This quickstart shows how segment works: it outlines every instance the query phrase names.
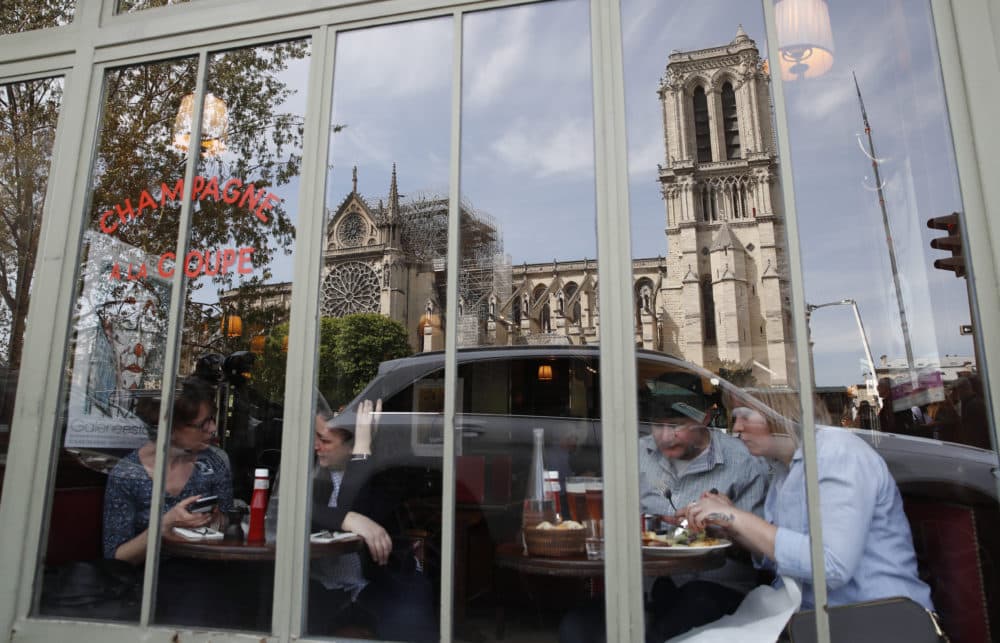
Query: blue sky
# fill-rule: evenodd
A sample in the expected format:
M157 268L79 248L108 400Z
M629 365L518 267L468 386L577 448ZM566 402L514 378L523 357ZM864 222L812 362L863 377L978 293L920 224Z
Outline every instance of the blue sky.
M964 281L929 266L945 253L929 250L926 218L962 209L929 10L923 3L902 12L890 0L844 0L830 5L835 47L834 67L822 78L785 84L796 202L800 227L807 301L815 304L849 298L858 300L874 355L904 356L882 225L869 162L859 144L863 130L851 73L857 73L873 128L916 355L972 354L971 340L958 336L958 325L970 321ZM505 251L515 263L596 257L591 82L588 1L560 1L480 12L465 17L463 55L462 194L474 207L493 216L503 232ZM401 194L448 193L453 28L449 17L340 33L337 45L332 122L348 126L331 138L326 202L334 208L350 190L351 166L358 165L360 192L377 198L387 193L392 163L397 163ZM760 2L625 0L623 14L632 238L635 257L666 254L665 212L656 181L656 164L663 161L661 110L656 91L670 52L728 44L740 23L767 55ZM849 306L818 310L812 322L817 381L820 386L860 382L862 347ZM289 103L305 105L303 94ZM306 66L293 71L304 79Z

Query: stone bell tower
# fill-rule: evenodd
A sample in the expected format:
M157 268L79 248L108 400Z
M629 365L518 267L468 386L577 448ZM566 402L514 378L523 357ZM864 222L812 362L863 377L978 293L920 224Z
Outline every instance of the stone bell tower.
M675 330L663 338L664 349L710 368L750 368L759 385L787 384L790 356L787 275L783 220L777 176L778 160L772 128L768 69L755 44L740 26L732 42L718 47L671 53L658 92L663 111L665 163L659 166L659 179L666 206L667 278L661 288L668 314L676 321Z

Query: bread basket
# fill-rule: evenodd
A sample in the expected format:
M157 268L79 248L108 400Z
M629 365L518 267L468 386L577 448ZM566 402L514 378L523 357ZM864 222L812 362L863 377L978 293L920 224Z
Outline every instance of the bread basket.
M524 529L525 542L529 556L542 557L565 557L585 554L585 529L539 529L530 527Z

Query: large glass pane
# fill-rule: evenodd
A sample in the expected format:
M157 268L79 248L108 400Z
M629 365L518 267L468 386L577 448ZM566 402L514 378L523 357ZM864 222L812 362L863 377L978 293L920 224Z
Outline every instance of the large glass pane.
M819 432L819 475L826 551L858 565L827 568L832 606L900 594L938 611L947 635L956 642L996 639L998 578L991 562L1000 554L993 532L998 519L995 473L997 462L983 389L984 366L975 341L980 329L972 327L961 234L965 213L960 192L929 2L876 1L814 3L826 33L809 41L823 46L815 58L788 43L803 42L784 1L776 4L786 92L797 206L800 224L815 382L833 422L875 448L881 458L870 458L870 450L855 447L832 429ZM851 524L866 524L867 539L856 539ZM875 499L874 506L850 507L861 496ZM893 480L902 494L902 508L894 495Z
M0 387L0 493L2 493L2 475L5 468L19 372L24 359L23 348L24 334L30 296L55 131L62 98L62 78L54 78L0 86L0 257Z
M45 578L41 588L41 613L126 620L137 620L140 587L137 583L145 553L145 535L152 484L150 476L156 455L150 440L155 435L163 369L164 342L170 298L170 281L156 270L161 257L175 246L181 194L169 194L183 177L184 154L173 147L172 124L184 94L193 91L197 59L189 58L111 69L106 72L97 153L93 165L74 316L63 387L63 414L58 428L55 455L58 461L49 516L49 543L43 558ZM124 599L106 613L72 613L72 597L63 596L74 568L82 564L119 574L120 582L131 586ZM105 512L106 493L125 486L111 483L133 482L135 501L116 506L112 497ZM133 546L119 551L130 540Z
M72 21L76 4L75 0L40 0L33 2L5 2L0 5L0 35L18 33L64 25Z
M600 559L601 487L598 344L599 340L591 61L588 3L573 0L468 14L464 21L461 191L465 208L461 230L458 324L460 398L456 422L460 431L456 466L454 631L458 640L473 641L494 628L516 640L558 640L560 621L576 608L603 615L603 563ZM582 476L592 477L592 515L567 502L577 488L569 483ZM587 560L584 523L592 517L594 560Z
M308 45L295 42L231 51L210 57L199 167L191 185L184 185L183 173L190 145L196 58L111 69L106 72L99 145L94 167L66 381L65 413L58 440L58 461L40 603L42 614L118 620L137 620L153 482L151 477L157 458L167 456L160 564L153 619L157 622L201 627L270 630L274 546L230 530L246 520L254 467L272 465L280 445L281 389L254 382L256 341L281 323L281 295L287 291L293 242ZM185 271L185 301L176 395L161 390L171 281L176 270ZM175 256L180 206L185 195L192 200L190 253L180 262ZM115 598L80 607L80 575L100 579L100 590ZM160 406L171 404L172 416L166 454L158 454L154 442ZM272 372L285 360L279 349L267 356ZM207 506L200 512L194 502L205 499Z
M627 0L623 5L633 266L634 315L639 406L638 449L647 638L662 641L731 614L751 591L765 596L763 603L777 618L765 621L763 612L753 614L741 636L747 640L774 640L797 603L783 590L765 586L776 578L773 548L742 537L737 529L749 525L773 536L777 501L793 504L799 521L806 506L801 476L784 478L786 453L760 450L738 439L745 408L783 439L773 441L784 446L798 445L799 404L789 301L790 295L785 218L779 179L779 159L774 130L763 14L759 3L715 1L692 3ZM809 540L802 521L795 526ZM675 567L653 568L666 560Z
M307 630L310 634L398 640L437 640L441 529L441 426L444 389L441 373L445 315L450 308L445 296L448 210L452 21L437 19L338 33L329 148L320 308L319 351L314 436L316 467L311 476L313 551L309 572ZM353 532L353 539L323 544L338 532ZM370 410L381 410L374 423L378 432L371 431ZM408 356L428 352L428 360Z

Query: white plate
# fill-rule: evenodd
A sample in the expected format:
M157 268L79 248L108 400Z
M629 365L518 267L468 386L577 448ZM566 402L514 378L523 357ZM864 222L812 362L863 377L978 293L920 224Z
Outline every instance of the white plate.
M668 547L658 546L642 546L643 553L651 556L664 557L679 557L703 555L709 552L727 548L732 545L731 541L721 538L718 544L707 546L696 546L676 545Z

